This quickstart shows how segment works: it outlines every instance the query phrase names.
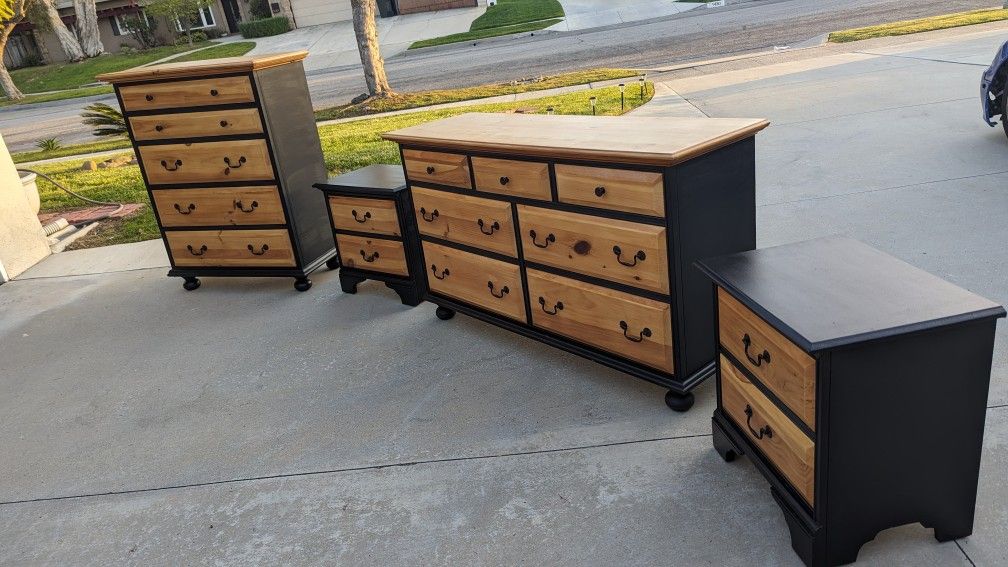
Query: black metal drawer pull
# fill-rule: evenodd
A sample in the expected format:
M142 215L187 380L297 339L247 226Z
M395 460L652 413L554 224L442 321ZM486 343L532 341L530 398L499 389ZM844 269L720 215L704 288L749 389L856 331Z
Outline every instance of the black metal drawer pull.
M220 127L225 128L227 127L229 123L228 122L227 120L221 120L219 123Z
M499 289L500 293L494 292L494 285L492 281L488 281L488 287L492 296L499 298L502 298L509 293L509 286L504 286Z
M247 248L253 255L260 256L265 254L269 250L269 246L266 244L262 245L259 251L256 251L252 244L247 244Z
M622 330L625 337L632 342L638 343L643 341L644 339L652 336L652 332L649 328L645 327L641 330L640 334L636 337L632 336L628 334L628 323L624 320L619 321L619 325Z
M354 218L356 222L361 223L366 223L368 219L370 219L372 215L368 210L362 215L358 218L358 213L355 209L351 211Z
M196 208L196 206L194 203L190 203L187 207L181 207L178 203L174 203L174 207L179 214L187 215L191 214Z
M481 232L485 235L492 235L495 231L500 230L500 226L498 222L494 221L492 225L486 225L483 219L478 219L477 223L479 227ZM484 230L484 226L489 226L489 231Z
M613 252L616 256L617 260L620 264L625 266L632 267L637 265L639 261L643 261L646 259L646 255L644 251L639 250L634 254L632 263L624 262L621 257L622 251L620 247L617 245L613 247Z
M757 431L752 427L751 422L754 413L751 405L747 403L745 409L745 413L747 417L747 426L752 435L757 439L760 440L764 438L773 438L773 433L771 428L768 423L762 427Z
M556 302L553 307L552 312L546 308L546 302L545 297L539 296L538 301L541 307L542 311L548 314L552 315L556 315L560 311L564 310L564 304L560 301Z
M423 219L428 222L433 222L439 215L438 208L431 211L429 218L427 212L425 208L421 206L420 211Z
M551 233L546 236L544 245L537 242L537 234L535 230L530 230L529 235L532 239L532 243L537 247L542 248L546 248L552 243L556 241L555 235Z
M206 245L202 245L198 250L194 250L193 245L187 245L187 249L191 255L196 256L203 256L208 249Z
M215 97L218 96L219 93L217 89L211 89L210 91L210 95Z
M436 265L432 264L431 269L433 274L436 279L443 280L447 277L450 276L450 272L448 268L445 268L439 276L437 270Z
M510 181L509 177L507 176L501 176L499 179L500 184L503 185L507 185Z
M145 95L145 100L149 102L153 101L154 100L154 96L150 94L146 94L148 95Z
M156 126L155 124L155 129L157 132L161 132L163 131L165 127L161 124L157 124Z
M426 169L426 173L429 175L433 175L435 172L435 168L432 166L427 166Z
M257 201L253 200L251 203L251 208L247 209L244 208L242 200L235 200L234 203L234 208L241 211L245 213L250 213L254 211L259 205Z
M360 254L364 260L366 262L370 263L374 261L379 258L379 252L377 251L370 255L371 256L367 255L363 249L361 249Z
M768 364L771 362L770 355L766 349L754 358L750 355L749 350L751 343L751 339L747 332L742 339L745 354L748 359L755 367L760 367L764 361Z
M605 195L606 191L606 190L604 186L599 186L594 189L594 192L597 197L601 197Z
M237 161L233 164L229 157L225 156L223 160L227 166L224 171L225 175L229 174L231 169L237 169L243 166L247 161L245 156L240 156Z
M178 159L173 162L171 166L169 166L169 162L166 160L161 160L160 164L165 170L170 171L175 171L179 169L183 164L182 160Z

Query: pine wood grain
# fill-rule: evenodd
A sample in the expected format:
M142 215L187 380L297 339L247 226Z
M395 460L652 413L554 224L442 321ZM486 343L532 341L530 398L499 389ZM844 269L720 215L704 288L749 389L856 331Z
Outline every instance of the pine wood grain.
M529 268L527 275L533 324L613 353L648 365L670 373L674 371L672 348L671 307L667 304L535 270Z
M307 57L308 51L301 51L210 59L201 61L192 61L158 64L101 74L95 78L99 81L119 83L199 76L214 74L245 73L300 61Z
M182 183L266 180L274 180L274 173L265 139L247 140L138 146L139 152L149 183L153 185ZM228 165L225 160L229 160L232 165Z
M524 257L529 260L661 293L669 293L669 286L666 229L662 227L546 209L524 205L517 205ZM618 246L619 256L613 250ZM643 259L637 256L643 252Z
M406 174L409 181L431 182L456 187L472 189L467 155L407 149L403 153Z
M814 505L815 444L768 399L727 359L722 355L719 361L722 407L728 415L795 488L810 506ZM764 434L761 440L751 430L760 431L764 426L769 426L772 434ZM746 406L752 409L751 420L746 414Z
M394 200L344 196L328 196L333 226L337 229L395 236L401 236L400 224Z
M433 291L488 310L519 321L526 321L524 295L519 266L429 242L423 242L422 246L425 260L425 268L429 287Z
M256 134L263 133L263 126L257 108L245 108L202 112L133 116L129 119L134 138L138 140L157 140L164 139Z
M516 244L510 203L418 187L411 188L417 225L421 234L435 237L517 257Z
M283 229L269 229L265 230L246 230L164 231L175 266L228 267L289 267L295 265L295 258L287 230Z
M536 199L551 200L551 193L548 163L516 160L498 159L483 157L471 157L476 187L479 191Z
M717 291L718 301L718 330L720 343L725 348L813 430L815 429L816 395L816 361L747 308L723 289L719 287ZM747 335L751 342L747 353L743 339ZM770 356L769 362L760 358L765 350ZM760 361L758 367L750 358Z
M164 189L152 191L160 222L164 227L287 224L278 188L274 186L247 186L245 187L231 187L188 189Z
M555 169L558 197L559 201L574 204L629 212L661 217L665 216L663 177L660 172L651 172L560 164L556 164Z
M402 241L361 237L353 235L337 234L336 239L342 265L348 267L381 272L404 276L408 275L408 269Z
M235 77L222 77L150 84L124 86L119 89L124 110L128 112L136 111L184 107L218 105L240 103L253 103L255 99L253 87L248 77L239 76Z

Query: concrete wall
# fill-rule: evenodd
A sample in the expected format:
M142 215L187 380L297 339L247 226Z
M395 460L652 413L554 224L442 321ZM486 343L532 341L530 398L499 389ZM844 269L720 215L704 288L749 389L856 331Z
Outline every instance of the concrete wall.
M8 278L13 278L20 274L51 253L37 217L32 211L11 157L0 133L0 260Z
M430 11L477 6L477 0L397 0L398 8L400 14L406 14Z

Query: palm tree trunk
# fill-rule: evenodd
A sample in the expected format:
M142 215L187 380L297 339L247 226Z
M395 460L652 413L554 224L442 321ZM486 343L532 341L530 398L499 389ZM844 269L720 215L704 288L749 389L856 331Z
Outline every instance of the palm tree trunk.
M68 60L72 62L80 61L86 57L77 38L66 26L63 22L54 4L53 0L36 0L42 7L45 11L49 25L59 41L62 50L65 54Z
M376 0L351 0L354 29L369 95L374 96L386 96L394 94L388 83L384 67L384 62L380 52L380 45L378 41L375 17L376 9Z
M94 57L103 54L105 51L101 41L98 26L96 11L95 0L73 0L74 9L76 14L77 20L78 33L82 50L87 57Z
M24 18L24 0L14 0L8 7L13 15L10 18L0 29L0 87L6 95L9 100L20 100L24 98L24 94L20 90L13 81L3 61L2 55L5 49L9 38L15 27Z

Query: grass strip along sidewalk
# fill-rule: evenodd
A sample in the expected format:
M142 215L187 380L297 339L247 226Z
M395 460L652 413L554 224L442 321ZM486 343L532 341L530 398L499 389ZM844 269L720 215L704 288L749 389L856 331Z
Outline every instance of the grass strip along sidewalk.
M1008 20L1008 9L985 9L944 15L852 29L834 32L829 35L829 42L840 43L856 41L880 37L904 35L991 22L1004 20Z
M320 127L319 131L327 169L334 174L376 163L399 163L400 155L396 145L380 138L383 132L468 112L504 112L518 110L531 113L545 113L551 106L556 114L591 114L590 97L595 95L597 114L602 115L618 115L622 113L618 86L544 97L531 100L440 109L366 119ZM137 166L85 171L80 168L80 160L74 159L56 163L40 165L33 167L87 197L104 201L147 204L137 215L129 218L103 222L95 231L75 242L73 248L84 248L159 238L160 234L149 205L149 199ZM79 208L83 204L41 179L38 183L43 213ZM653 95L653 85L647 82L645 95L642 99L634 88L626 98L626 111L631 110L649 101Z
M553 25L561 21L565 14L563 8L557 0L499 0L495 6L489 6L486 12L473 21L469 31L418 41L410 45L411 49L469 41L491 37L536 31Z

